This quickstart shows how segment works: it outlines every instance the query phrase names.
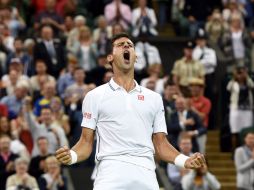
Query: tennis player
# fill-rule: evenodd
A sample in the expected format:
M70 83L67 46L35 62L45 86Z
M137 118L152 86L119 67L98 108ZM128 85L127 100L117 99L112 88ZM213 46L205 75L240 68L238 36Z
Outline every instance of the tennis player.
M112 45L111 52L107 57L107 61L112 65L114 74L113 78L108 83L98 87L88 93L85 98L82 105L83 119L81 125L83 127L81 137L77 143L71 150L66 147L62 147L56 151L56 156L59 161L64 164L69 165L85 160L89 157L92 151L95 132L97 137L96 159L98 163L97 173L94 185L94 190L159 190L159 186L156 177L154 155L156 154L160 159L184 168L193 169L199 168L205 165L205 160L202 154L196 153L189 157L179 153L166 139L167 131L165 120L163 103L160 95L150 90L140 86L134 79L134 65L137 59L134 45L127 34L122 33L112 37Z

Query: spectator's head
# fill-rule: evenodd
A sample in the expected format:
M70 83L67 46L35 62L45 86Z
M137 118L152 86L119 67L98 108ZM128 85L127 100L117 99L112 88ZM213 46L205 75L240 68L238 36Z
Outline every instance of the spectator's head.
M20 59L18 58L12 58L10 62L9 70L13 70L12 69L17 71L20 76L23 72L23 65Z
M19 81L14 89L14 93L16 98L19 100L21 100L27 95L29 87L26 81Z
M237 66L233 72L233 77L236 81L241 82L247 81L246 80L248 76L248 72L246 67L242 66L238 66L238 68Z
M192 150L192 140L190 136L184 133L181 133L179 136L178 145L181 153L183 153L185 155L190 155Z
M184 112L182 111L186 110L187 104L186 99L184 97L178 96L180 97L177 97L175 102L176 110L180 112Z
M45 61L40 59L37 59L35 65L35 69L37 74L40 75L46 74L47 68Z
M113 74L112 70L108 70L104 73L103 82L104 83L106 83L110 81L110 80L113 76Z
M239 29L244 27L244 25L242 17L240 13L233 13L230 18L230 27L235 29Z
M76 83L81 84L83 84L85 79L85 75L86 77L85 72L83 69L84 68L78 67L76 68L75 68L74 72L74 76Z
M5 134L10 134L10 127L9 122L7 117L2 116L1 118L0 116L0 135Z
M43 27L42 25L41 32L41 38L46 41L49 41L53 39L53 31L52 27L48 25L44 25Z
M17 175L23 175L27 173L29 164L29 160L25 159L27 158L20 157L16 159L15 162L15 170Z
M29 38L25 40L24 43L24 47L29 54L32 54L33 52L34 47L35 45L35 41L33 39Z
M38 148L41 155L46 155L48 154L48 150L49 144L47 137L42 136L38 138L37 141Z
M117 23L113 25L112 28L112 32L113 36L124 32L124 29L122 25L118 23Z
M52 122L52 110L48 107L43 107L41 110L40 118L43 124L44 124L48 127Z
M9 71L9 78L12 85L16 85L18 81L19 77L19 75L17 71L13 69Z
M147 0L139 0L138 3L140 8L145 8L147 5Z
M57 112L62 111L63 106L62 103L61 99L58 97L53 97L50 102L50 107L52 111L53 112Z
M105 65L106 67L107 61L107 55L100 55L97 60L98 64L98 66L104 67Z
M4 154L9 153L10 153L10 146L11 140L10 136L6 135L1 135L0 138L0 153L6 153Z
M199 78L192 78L189 83L190 87L190 89L192 97L197 97L203 94L204 87L205 83L204 85L204 80Z
M79 28L83 26L85 26L86 22L86 18L85 17L81 15L77 15L74 19L75 27Z
M155 91L156 85L156 79L152 78L149 78L148 83L147 81L146 88L147 88L153 91Z
M18 51L18 53L23 51L24 49L23 40L20 38L15 38L14 43L14 48L17 53Z
M46 171L51 174L55 173L57 170L59 173L60 167L60 165L55 156L51 156L47 157L45 161L46 163Z
M175 100L179 94L178 89L176 85L173 81L168 81L164 86L164 99L169 100L167 101Z
M55 82L46 82L48 83L44 83L42 93L44 97L45 98L49 100L55 96L56 92L56 86Z
M49 11L53 11L55 9L56 1L57 0L46 0L45 3L46 9Z
M135 47L128 34L124 33L122 33L115 35L111 40L111 51L109 55L108 53L107 59L108 63L113 67L113 73L116 67L117 70L121 70L125 72L129 71L130 68L134 68L133 64L134 65L136 61L137 57L135 50Z
M221 21L222 23L222 16L220 12L218 11L214 11L212 14L211 21L220 23Z
M107 27L107 21L104 15L100 15L97 19L97 24L99 28L104 29Z
M207 42L207 35L204 29L200 28L201 29L198 29L196 36L196 45L200 47L200 48L204 48L206 46Z
M72 29L73 29L74 25L74 21L72 16L68 15L66 17L65 15L64 23L66 30L69 31Z
M184 49L184 54L185 58L190 59L192 59L192 54L194 46L194 43L191 41L189 41L185 44Z
M147 71L150 76L160 77L159 76L161 75L162 71L161 64L155 64L157 63L150 65L149 66Z
M244 141L245 141L245 145L249 147L249 148L253 150L254 146L254 131L250 131L252 132L248 132L245 136Z
M68 54L68 72L72 74L73 75L75 69L78 65L78 63L77 65L78 61L76 57L74 55L70 54L69 56Z
M82 26L79 30L79 39L80 41L85 40L87 40L91 38L91 32L90 28L86 26Z

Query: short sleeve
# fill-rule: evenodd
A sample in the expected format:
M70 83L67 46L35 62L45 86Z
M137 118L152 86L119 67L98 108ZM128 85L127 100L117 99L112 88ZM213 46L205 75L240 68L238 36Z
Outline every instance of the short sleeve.
M81 126L84 127L89 128L95 130L98 118L98 99L91 93L87 93L87 94L84 99L82 105L82 121Z
M162 98L160 97L158 97L157 105L158 107L157 106L157 111L155 115L153 126L153 133L157 133L162 132L166 134L167 134L167 128L165 118L165 114Z
M176 62L175 63L173 67L173 69L171 73L174 75L179 76L179 62L178 61Z

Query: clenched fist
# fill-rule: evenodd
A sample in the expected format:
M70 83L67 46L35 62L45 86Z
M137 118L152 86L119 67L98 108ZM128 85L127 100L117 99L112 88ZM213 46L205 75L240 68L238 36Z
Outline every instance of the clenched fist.
M190 157L190 158L186 160L184 167L187 169L197 169L205 166L206 164L205 158L204 158L203 154L199 153L196 153L191 156Z
M56 151L56 157L59 162L63 164L67 165L71 164L72 159L71 156L70 149L66 146L64 146L60 148Z

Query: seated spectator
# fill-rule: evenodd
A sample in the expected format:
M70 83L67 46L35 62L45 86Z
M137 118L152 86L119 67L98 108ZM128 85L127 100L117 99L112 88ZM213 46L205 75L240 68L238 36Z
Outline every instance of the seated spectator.
M9 121L7 116L1 116L0 119L0 136L5 135L11 136L10 122Z
M254 179L252 176L254 172L254 132L252 131L253 132L249 132L245 135L244 142L245 140L244 145L241 146L236 149L235 152L234 158L237 175L237 189L249 189L249 190L253 189Z
M69 51L77 57L79 66L81 67L87 72L91 71L96 65L96 61L97 53L94 45L93 42L90 28L85 26L84 26L80 28L79 33L79 37L77 41L75 41L72 47L70 47Z
M64 107L60 98L59 97L55 97L51 100L50 104L50 108L51 108L54 119L52 120L54 121L53 124L58 125L63 128L64 131L66 136L70 133L70 129L69 118L64 112Z
M188 174L184 175L181 181L182 186L183 190L195 190L199 189L206 190L219 190L221 189L221 185L220 183L215 176L208 171L208 168L206 164L204 167L195 170L191 170Z
M49 144L48 140L46 137L42 136L37 139L37 143L36 141L39 150L39 154L36 156L32 157L30 162L29 169L29 174L35 177L37 180L38 181L40 176L46 171L46 164L45 162L46 158L50 156L49 151L48 153Z
M136 54L138 58L137 61L134 66L135 68L135 77L138 83L139 82L144 78L147 77L147 69L148 69L150 65L157 64L161 64L161 58L157 47L149 43L147 37L145 36L144 35L141 39L141 41L138 41L135 45L136 50Z
M46 9L38 14L36 17L34 24L34 29L37 30L40 28L41 24L44 24L51 25L51 26L54 30L55 35L58 35L60 31L64 31L63 19L55 10L56 0L46 0L45 3L45 7Z
M242 16L239 14L235 13L231 15L230 20L230 27L229 31L224 33L220 41L220 45L222 50L224 54L227 59L227 72L230 73L233 71L234 67L239 66L245 66L249 69L251 68L250 63L250 55L251 43L251 39L247 30L244 26L243 19L242 21Z
M15 154L10 151L10 147L11 139L10 137L6 135L2 135L1 137L0 135L0 186L1 188L6 187L6 181L9 176L15 173L14 162L17 157L18 159L18 155Z
M62 75L61 75L57 81L57 91L59 95L63 100L64 96L64 92L67 87L71 85L75 82L74 77L74 73L75 69L77 66L77 60L75 56L71 55L68 58L68 64L66 69Z
M41 40L35 45L34 50L34 60L40 59L45 61L46 65L47 65L48 73L49 74L53 76L57 79L60 74L60 73L65 67L66 63L66 59L65 50L64 48L58 39L53 39L53 37L54 37L52 28L48 25L46 25L41 28Z
M204 66L205 74L205 82L206 86L205 87L205 96L209 98L210 100L214 100L215 93L214 92L215 84L214 86L215 75L215 71L217 64L216 51L211 48L207 46L207 35L203 29L199 29L196 36L196 46L193 50L193 59L198 61Z
M85 17L81 15L77 15L74 19L74 25L75 25L73 29L70 31L67 39L66 48L69 49L71 48L78 39L79 33L80 28L86 25L86 19Z
M212 44L213 48L215 45L216 47L219 42L219 41L223 35L229 28L228 23L224 21L220 12L216 11L215 10L211 16L211 17L210 21L209 19L205 26L205 29L208 35L208 40L209 44Z
M44 83L44 84L40 92L42 96L42 97L39 98L35 101L34 106L34 114L37 116L41 115L40 114L41 109L44 107L45 107L49 106L51 101L56 94L56 86L55 82L47 82L49 83Z
M8 177L6 186L6 190L11 190L15 189L20 190L20 189L29 190L39 190L38 185L35 178L34 177L29 175L27 171L28 171L28 169L29 161L25 158L20 157L15 160L15 169L16 173Z
M17 81L21 82L21 81L29 85L29 80L28 76L24 74L24 69L23 64L22 64L20 59L18 58L13 58L10 63L9 70L8 74L5 74L2 78L2 84L6 89L7 87L7 93L13 94L13 88L17 85ZM12 71L15 70L15 72Z
M39 180L39 184L40 190L66 190L67 188L67 182L66 177L61 174L61 169L59 163L55 157L53 156L49 156L51 157L46 158L46 170L47 172L40 177Z
M160 78L160 77L162 73L161 64L152 64L154 65L150 65L147 70L148 70L149 77L142 79L140 83L141 86L146 86L147 82L151 79L154 79L156 84L155 85L155 92L160 93L158 94L163 94L163 92L164 84L167 79L167 77L163 78Z
M48 82L56 82L54 77L48 74L47 73L47 66L43 60L38 59L38 60L35 61L35 65L36 75L32 76L30 79L31 88L33 92L37 92L42 90L39 81L43 80L45 83ZM45 79L40 79L43 78Z
M28 60L28 65L27 74L30 78L30 76L35 74L34 58L34 53L35 41L33 39L29 38L27 38L24 42L24 47L26 54L27 52Z
M157 24L157 21L155 13L153 9L148 7L147 6L147 0L139 0L138 3L138 7L133 10L132 13L132 26L133 30L132 33L133 37L138 37L143 35L152 36L157 36L158 34L158 33L155 28Z
M176 190L182 190L181 181L182 177L190 172L191 170L180 168L172 164L167 163L167 174L170 182L173 186L173 189ZM191 138L183 133L179 136L178 144L179 148L179 151L183 154L187 156L191 156L192 152L192 143Z
M21 109L23 102L24 97L27 95L28 91L28 87L26 83L21 82L15 87L14 92L14 94L13 95L9 95L4 97L0 100L0 102L8 107L8 118L12 119L17 117Z
M197 114L187 108L187 100L183 97L178 97L175 102L176 110L171 116L170 122L168 125L168 130L170 142L176 147L177 147L177 143L180 132L185 131L189 137L190 136L192 138L193 148L193 152L195 152L199 150L199 148L197 142L197 137L202 135L206 133L206 130L201 121L201 120Z
M122 25L124 29L124 30L128 31L130 26L131 22L132 15L130 7L122 2L122 0L113 0L113 1L105 6L104 10L104 14L109 24L109 25L113 25L117 23Z
M236 68L233 74L233 78L228 82L227 89L230 93L230 103L229 108L230 106L229 117L229 123L231 131L232 145L232 150L234 150L240 144L239 142L239 138L238 136L240 131L245 128L253 125L253 111L252 113L253 105L253 95L254 83L252 79L248 76L247 69L244 67L240 67Z
M28 54L25 51L23 41L21 38L15 38L14 43L14 51L9 54L8 54L7 58L7 62L6 63L9 71L9 67L14 58L19 59L19 60L22 65L23 70L22 71L23 74L26 75L28 74L28 69L30 62Z
M36 119L32 113L31 110L30 106L31 102L30 98L26 98L26 106L25 110L26 110L25 116L31 131L34 141L34 145L32 155L35 156L39 154L38 146L36 142L39 137L43 136L47 137L47 138L49 142L49 147L48 152L52 154L60 147L65 146L63 145L68 146L68 141L65 135L64 131L61 126L57 125L53 123L53 117L51 109L46 107L42 108L40 117L41 123L38 123Z
M204 79L205 72L204 69L203 65L198 61L194 60L192 56L194 46L193 42L190 41L186 43L183 52L184 50L184 56L180 59L175 62L173 68L172 72L173 78L174 83L177 85L180 90L181 93L186 97L190 97L189 82L193 77L198 78Z
M204 87L204 82L202 79L194 78L190 80L190 87L192 98L191 96L190 103L190 109L198 115L203 123L203 126L207 128L208 127L209 119L209 115L211 108L211 101L203 95ZM199 145L199 151L204 154L205 154L205 150L207 137L205 133L197 138L197 141Z
M93 32L93 41L96 45L96 48L98 52L98 56L104 55L107 54L107 50L109 41L112 36L112 27L107 25L107 21L105 17L103 16L99 16L97 19L97 27Z
M165 117L167 125L168 126L170 122L171 116L176 110L175 105L175 99L178 97L179 93L177 86L171 81L167 81L164 86L163 98L163 102L165 111Z

